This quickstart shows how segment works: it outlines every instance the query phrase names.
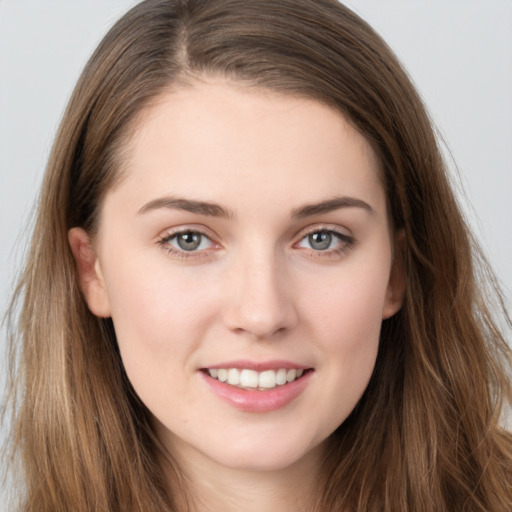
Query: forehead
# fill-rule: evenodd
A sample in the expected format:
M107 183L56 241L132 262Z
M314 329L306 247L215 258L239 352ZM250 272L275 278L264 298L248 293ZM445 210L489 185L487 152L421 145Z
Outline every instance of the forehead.
M160 95L139 115L127 144L121 168L122 182L130 186L134 192L148 200L158 192L193 196L209 200L214 196L217 201L230 201L236 196L255 194L270 201L287 198L292 203L298 188L312 196L303 199L313 202L319 198L342 194L383 195L378 160L368 142L337 110L311 99L287 95L218 80L212 80L170 90Z

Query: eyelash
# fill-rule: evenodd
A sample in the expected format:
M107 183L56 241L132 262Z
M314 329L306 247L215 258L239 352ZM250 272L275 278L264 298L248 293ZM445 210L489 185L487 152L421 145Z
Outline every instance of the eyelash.
M327 226L318 226L313 229L301 233L299 241L292 246L299 248L299 250L307 250L311 256L315 258L333 258L338 257L346 253L353 248L356 242L354 237L346 234ZM317 250L306 248L301 248L297 246L309 237L315 234L319 234L320 233L328 234L338 239L339 246L333 249Z
M171 241L181 235L190 234L198 235L203 238L205 238L210 241L212 245L216 245L210 236L200 230L188 228L190 229L183 229L168 233L159 238L157 242L163 249L173 256L182 259L195 258L208 257L208 253L206 249L201 250L187 251L183 249L178 249L169 244Z
M339 256L349 251L353 247L356 242L355 238L351 236L338 231L329 227L320 227L301 233L299 241L293 244L293 247L302 250L308 251L312 257L319 258L327 258ZM209 235L199 230L190 228L175 231L164 235L158 239L157 244L159 245L170 254L180 259L209 257L208 249L196 250L189 251L182 249L178 249L169 244L172 240L181 235L188 234L198 235L209 240L212 245L217 245ZM317 250L310 248L300 248L299 244L312 235L320 233L328 234L338 239L339 246L333 249Z

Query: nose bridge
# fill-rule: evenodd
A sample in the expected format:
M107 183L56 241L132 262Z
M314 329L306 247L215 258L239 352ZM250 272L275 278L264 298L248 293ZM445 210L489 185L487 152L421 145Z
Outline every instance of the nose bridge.
M298 319L290 291L284 259L273 247L260 247L258 249L241 252L233 263L233 268L228 286L230 290L225 318L226 324L231 330L247 333L259 338L271 336L276 333L293 327Z

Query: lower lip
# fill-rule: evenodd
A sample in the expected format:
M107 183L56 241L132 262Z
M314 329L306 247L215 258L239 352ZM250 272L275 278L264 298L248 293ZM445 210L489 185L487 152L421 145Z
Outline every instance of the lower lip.
M247 412L262 413L274 411L285 407L302 393L308 384L313 371L304 372L303 376L293 382L264 391L243 389L219 381L211 377L205 372L200 373L211 390L220 398L229 404L242 411Z

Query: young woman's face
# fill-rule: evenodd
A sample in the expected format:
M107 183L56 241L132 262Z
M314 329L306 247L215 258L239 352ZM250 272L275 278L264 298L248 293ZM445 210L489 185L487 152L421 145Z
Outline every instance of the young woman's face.
M376 360L381 322L400 308L403 286L400 268L392 264L394 247L378 165L369 144L334 110L312 100L285 96L216 81L179 89L161 96L142 116L122 168L122 179L106 196L101 212L99 232L91 250L87 249L85 233L78 229L70 231L70 241L81 270L82 288L93 313L112 317L124 366L133 387L153 415L159 436L173 453L234 468L266 470L288 467L313 453L348 416L366 388Z

